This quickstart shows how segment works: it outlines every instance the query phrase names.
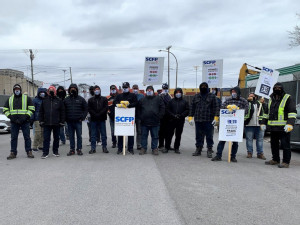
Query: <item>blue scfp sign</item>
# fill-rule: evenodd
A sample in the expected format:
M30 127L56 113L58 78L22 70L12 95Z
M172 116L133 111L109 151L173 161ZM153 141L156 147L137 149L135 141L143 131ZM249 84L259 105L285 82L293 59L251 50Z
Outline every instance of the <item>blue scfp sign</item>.
M120 116L116 117L116 121L114 121L118 123L121 122L133 122L134 121L134 117L118 117Z

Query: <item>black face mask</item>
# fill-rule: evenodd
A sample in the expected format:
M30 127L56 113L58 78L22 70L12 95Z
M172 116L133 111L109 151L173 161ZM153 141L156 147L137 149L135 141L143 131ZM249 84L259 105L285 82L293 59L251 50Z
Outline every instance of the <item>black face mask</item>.
M281 95L282 94L282 90L275 90L273 91L275 95Z
M202 94L206 94L208 89L209 88L204 87L200 88L201 95Z
M54 91L51 91L49 92L52 97L54 96Z
M77 94L76 90L72 90L71 93L71 95L76 95Z

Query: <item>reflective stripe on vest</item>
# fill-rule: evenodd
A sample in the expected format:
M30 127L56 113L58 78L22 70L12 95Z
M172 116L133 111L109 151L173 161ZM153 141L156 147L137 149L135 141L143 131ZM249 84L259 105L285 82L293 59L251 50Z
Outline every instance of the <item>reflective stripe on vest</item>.
M290 96L289 94L285 94L282 100L281 101L281 102L278 109L278 120L270 120L268 121L268 125L273 126L282 126L286 125L287 121L285 120L284 119L284 110L287 100ZM269 111L270 112L271 101L272 103L271 98L268 105Z
M31 116L32 114L32 112L27 110L27 95L22 95L22 109L16 109L15 111L13 106L14 100L14 95L12 95L9 99L9 104L10 110L9 110L11 115L23 114L27 114Z

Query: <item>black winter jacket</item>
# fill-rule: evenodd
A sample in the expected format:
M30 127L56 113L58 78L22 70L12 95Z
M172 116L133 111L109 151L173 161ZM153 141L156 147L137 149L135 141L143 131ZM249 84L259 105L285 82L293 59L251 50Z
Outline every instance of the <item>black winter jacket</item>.
M63 124L65 123L65 109L63 101L59 98L55 96L54 97L48 96L43 101L40 108L39 115L39 122L44 122L44 125L55 126L59 126L60 123Z
M108 101L105 97L99 96L94 96L88 100L88 112L89 112L91 117L91 121L103 121L107 120L108 102Z
M188 116L189 112L189 106L188 102L181 97L179 99L175 97L169 102L166 109L166 113L169 115L170 121L175 120L177 120L184 121L186 116ZM176 116L177 114L178 116L178 117Z
M165 111L165 105L161 97L157 96L146 96L140 100L139 103L138 108L139 116L141 120L141 124L145 126L159 126L160 122L160 119L162 119L164 115Z

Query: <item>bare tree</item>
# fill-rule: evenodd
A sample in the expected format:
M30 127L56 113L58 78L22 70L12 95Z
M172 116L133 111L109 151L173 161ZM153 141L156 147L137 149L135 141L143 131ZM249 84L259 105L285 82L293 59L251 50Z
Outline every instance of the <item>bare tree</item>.
M292 47L300 46L300 27L297 25L295 26L293 31L288 31L289 35L290 42L289 46ZM296 14L299 18L300 20L300 14Z

